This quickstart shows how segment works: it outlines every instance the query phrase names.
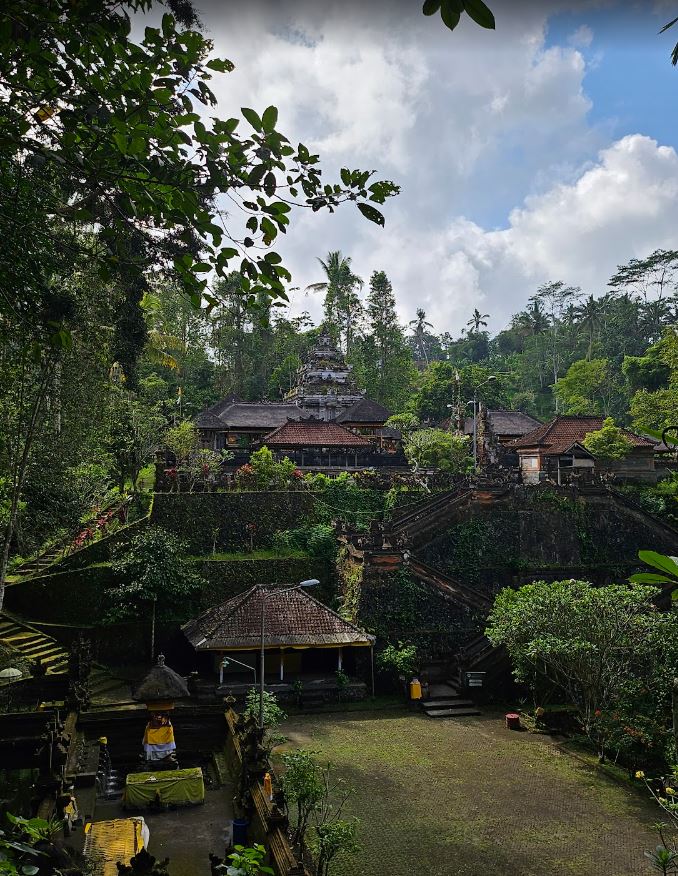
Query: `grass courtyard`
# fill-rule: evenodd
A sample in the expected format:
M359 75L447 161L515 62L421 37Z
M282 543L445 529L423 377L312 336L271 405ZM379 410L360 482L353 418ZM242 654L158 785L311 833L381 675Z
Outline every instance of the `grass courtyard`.
M550 876L554 874L629 876L651 872L642 852L657 845L651 824L659 820L659 812L645 801L642 795L605 777L559 749L550 738L505 730L500 716L485 715L455 720L437 720L404 711L296 716L281 728L290 737L286 748L309 747L334 764L337 771L355 790L346 811L360 818L362 853L337 861L334 876L411 876L418 873L434 876Z

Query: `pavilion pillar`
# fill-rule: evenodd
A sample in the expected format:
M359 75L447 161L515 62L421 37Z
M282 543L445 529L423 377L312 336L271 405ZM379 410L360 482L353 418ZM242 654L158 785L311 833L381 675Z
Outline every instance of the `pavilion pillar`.
M280 656L279 675L281 683L284 679L284 651L281 647L280 652Z
M338 671L342 671L343 661L343 650L341 646L338 649L338 660L337 665Z

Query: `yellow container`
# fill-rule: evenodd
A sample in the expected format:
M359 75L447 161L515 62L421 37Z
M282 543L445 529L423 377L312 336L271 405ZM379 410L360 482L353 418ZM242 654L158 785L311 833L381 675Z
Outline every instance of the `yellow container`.
M416 678L411 680L409 687L410 697L411 700L420 700L422 697L422 689L420 681Z

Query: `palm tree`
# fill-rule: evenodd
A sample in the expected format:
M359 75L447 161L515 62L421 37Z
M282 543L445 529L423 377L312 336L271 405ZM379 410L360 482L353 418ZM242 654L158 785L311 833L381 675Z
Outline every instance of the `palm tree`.
M487 327L488 324L486 320L489 319L490 314L481 314L477 308L475 308L471 319L465 324L471 328L471 331L477 334L480 330L481 327Z
M325 260L317 259L325 274L326 280L308 285L307 290L325 292L324 310L326 323L329 329L334 331L340 341L343 332L345 353L350 353L356 322L363 310L357 293L364 285L364 281L351 270L351 257L346 257L339 251L330 251Z
M586 328L588 335L588 346L586 358L589 362L591 360L594 341L596 335L600 328L605 308L604 302L600 299L596 299L593 295L589 295L587 299L580 305L575 308L574 313L575 317L579 320L579 325Z
M416 313L416 319L409 322L409 327L412 328L412 334L415 344L415 349L420 358L423 358L427 366L429 363L426 339L427 329L434 328L432 324L426 320L426 312L421 308L417 308Z
M523 334L534 335L544 334L549 328L549 319L548 315L544 313L538 300L532 299L528 308L515 316L513 320L513 326Z

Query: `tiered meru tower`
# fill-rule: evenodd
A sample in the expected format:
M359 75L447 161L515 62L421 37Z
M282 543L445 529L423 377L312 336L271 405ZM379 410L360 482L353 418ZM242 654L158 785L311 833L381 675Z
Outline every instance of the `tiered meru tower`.
M315 348L310 351L306 362L299 368L297 384L285 397L286 401L293 402L309 416L313 416L324 421L331 421L365 397L363 392L359 390L351 372L351 366L346 364L343 354L334 346L328 334L321 335Z

